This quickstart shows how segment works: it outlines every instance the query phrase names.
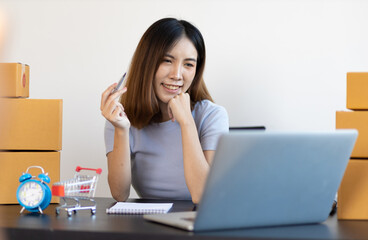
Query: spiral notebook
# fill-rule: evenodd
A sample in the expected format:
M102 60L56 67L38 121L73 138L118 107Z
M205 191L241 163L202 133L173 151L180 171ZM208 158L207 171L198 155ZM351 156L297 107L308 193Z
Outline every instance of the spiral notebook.
M143 203L123 202L117 202L115 205L107 209L106 208L106 213L109 214L152 214L167 213L171 208L173 204L174 203Z

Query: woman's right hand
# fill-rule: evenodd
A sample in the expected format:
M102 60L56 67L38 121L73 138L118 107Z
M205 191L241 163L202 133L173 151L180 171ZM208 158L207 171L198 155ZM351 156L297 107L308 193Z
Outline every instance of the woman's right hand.
M130 122L126 115L124 111L124 107L123 106L118 100L122 94L123 95L127 90L126 86L122 89L113 93L112 92L114 88L117 84L115 83L110 86L102 93L100 109L101 110L101 114L116 128L125 129L129 129L130 127Z

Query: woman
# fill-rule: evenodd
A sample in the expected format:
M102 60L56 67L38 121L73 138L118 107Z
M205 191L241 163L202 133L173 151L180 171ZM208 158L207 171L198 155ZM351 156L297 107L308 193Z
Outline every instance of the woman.
M116 84L111 85L102 95L101 102L101 113L107 119L105 129L105 139L108 162L108 180L112 196L118 201L125 201L129 196L131 182L140 197L146 198L191 199L195 203L199 202L212 159L214 154L219 136L229 130L228 117L225 109L213 103L202 77L205 64L205 47L203 38L198 29L188 22L171 18L165 18L154 23L143 35L138 45L129 68L125 87L121 90L112 93ZM120 97L120 102L116 101Z

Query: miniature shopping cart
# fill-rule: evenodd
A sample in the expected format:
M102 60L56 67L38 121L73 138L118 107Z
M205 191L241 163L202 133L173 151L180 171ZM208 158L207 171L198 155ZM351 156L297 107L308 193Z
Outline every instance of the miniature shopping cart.
M78 210L90 209L93 216L96 212L96 203L93 198L95 193L98 177L101 174L102 170L101 168L95 169L87 168L83 168L78 166L75 173L74 178L64 181L58 182L53 184L52 189L52 195L60 197L64 202L64 204L56 208L56 214L60 214L60 210L66 210L69 217ZM91 175L93 176L80 174L80 170L86 170L93 171L97 174ZM82 207L82 202L84 203Z

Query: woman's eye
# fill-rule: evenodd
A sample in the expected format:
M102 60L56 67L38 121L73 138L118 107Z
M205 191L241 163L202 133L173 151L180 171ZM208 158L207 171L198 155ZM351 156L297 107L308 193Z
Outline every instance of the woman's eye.
M169 59L163 59L163 62L170 63L171 63L171 60Z
M194 67L194 64L190 63L189 63L184 64L188 67Z

